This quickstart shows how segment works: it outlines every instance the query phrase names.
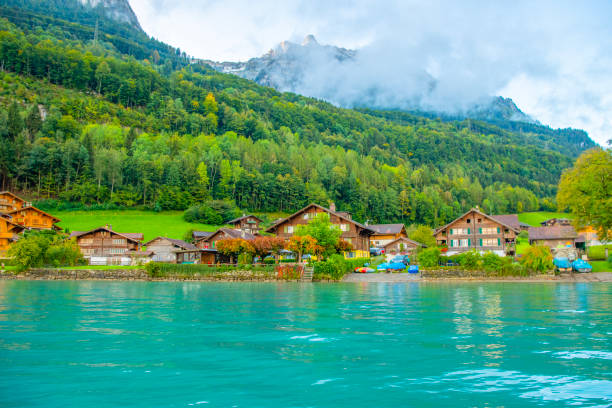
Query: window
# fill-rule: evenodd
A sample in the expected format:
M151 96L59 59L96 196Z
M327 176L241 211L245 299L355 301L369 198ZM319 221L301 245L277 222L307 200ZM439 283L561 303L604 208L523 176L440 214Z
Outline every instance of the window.
M352 238L344 238L344 242L345 241L352 244Z
M488 247L492 247L501 246L501 244L500 239L496 238L487 238L485 239L480 239L480 246Z
M93 239L91 238L84 238L79 241L80 244L84 245L93 244Z
M82 251L83 255L88 256L93 255L95 253L95 249L89 248L87 249L83 249Z
M480 223L482 222L482 219L480 218L478 218L477 222Z
M467 223L471 223L471 219L467 219L466 222Z
M347 224L340 224L340 230L343 231L349 231L349 225Z
M458 240L452 240L450 241L451 245L449 246L454 247L460 247L458 248L465 247L469 247L471 244L471 240L469 239L460 239Z
M112 241L113 245L125 245L125 240L123 239L113 239Z
M492 227L488 228L479 228L479 234L486 235L493 235L499 233L499 229L497 228Z
M127 250L124 248L110 248L110 253L113 254L122 254Z
M303 215L303 219L306 220L309 218L309 214L308 213L304 213Z
M289 233L293 233L294 231L294 226L287 226L286 228L286 232Z
M451 229L450 232L451 235L470 235L471 233L471 229L469 228L458 228L454 229Z

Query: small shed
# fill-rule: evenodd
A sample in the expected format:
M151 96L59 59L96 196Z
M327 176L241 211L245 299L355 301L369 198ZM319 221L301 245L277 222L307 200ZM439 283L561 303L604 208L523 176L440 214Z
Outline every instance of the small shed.
M545 245L551 248L555 248L558 246L566 246L575 247L578 236L573 226L560 226L537 227L533 227L528 230L530 244Z
M415 252L418 248L425 247L425 245L413 240L403 237L401 237L383 246L386 254L398 254L405 255L410 254Z
M146 243L147 251L153 251L152 260L156 262L177 263L177 251L192 250L197 250L196 246L181 240L164 237L157 237Z

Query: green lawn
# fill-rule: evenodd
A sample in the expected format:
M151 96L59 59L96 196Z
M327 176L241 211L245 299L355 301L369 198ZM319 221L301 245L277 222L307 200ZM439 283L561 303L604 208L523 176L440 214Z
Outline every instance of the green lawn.
M71 231L86 231L107 224L111 224L113 229L118 232L133 233L144 233L144 243L158 236L163 236L178 239L183 239L185 232L191 229L210 231L216 230L217 226L189 223L183 220L181 211L170 211L160 212L133 210L101 210L97 211L55 211L51 213L62 220L58 225L63 228L67 228Z
M568 213L552 212L546 212L542 211L540 212L530 212L518 214L519 221L528 224L532 226L539 227L541 222L545 221L552 218L573 218L572 214Z
M612 272L612 266L611 268L607 261L589 261L589 264L591 264L593 268L592 272Z
M612 256L612 244L606 244L608 245L591 246L587 248L587 254L589 258L589 259L600 260L606 260L605 257L605 249L607 246L608 250L608 254Z

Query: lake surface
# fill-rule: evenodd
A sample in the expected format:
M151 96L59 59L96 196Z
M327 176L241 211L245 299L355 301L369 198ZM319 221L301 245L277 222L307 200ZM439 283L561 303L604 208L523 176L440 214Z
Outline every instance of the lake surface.
M0 281L0 407L505 407L612 407L612 284L480 283L337 284L55 281Z

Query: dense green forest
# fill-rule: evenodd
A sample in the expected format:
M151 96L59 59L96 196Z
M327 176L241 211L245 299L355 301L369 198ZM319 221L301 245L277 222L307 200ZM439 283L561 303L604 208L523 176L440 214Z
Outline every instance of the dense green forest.
M493 213L554 209L556 187L562 170L570 166L582 145L561 134L539 131L537 126L518 131L472 120L445 121L412 114L342 109L321 101L292 94L283 94L231 75L218 73L134 28L100 22L98 35L94 35L91 16L80 17L66 12L41 14L41 2L32 2L27 15L12 7L0 7L0 60L0 165L2 189L11 189L64 206L119 206L158 209L182 209L210 199L234 201L241 209L257 211L293 211L312 201L324 204L333 201L360 221L441 224L476 204Z

